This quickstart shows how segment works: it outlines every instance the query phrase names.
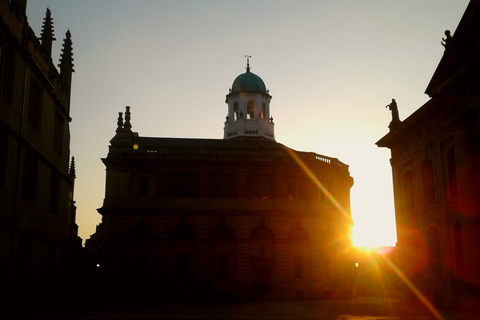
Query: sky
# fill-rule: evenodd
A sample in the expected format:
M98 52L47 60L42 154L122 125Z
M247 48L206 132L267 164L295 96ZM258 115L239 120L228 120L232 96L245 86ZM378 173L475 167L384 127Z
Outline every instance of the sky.
M391 115L386 105L395 97L402 121L430 99L424 92L444 51L441 41L445 30L455 30L468 4L468 0L400 0L230 1L90 0L76 1L54 0L30 0L27 5L28 22L39 38L47 6L51 10L56 40L51 54L57 66L66 30L72 33L74 66L71 101L71 136L70 153L76 161L75 197L80 238L88 239L102 219L97 210L103 204L105 183L105 168L101 160L107 156L110 139L114 137L118 114L130 105L132 129L141 136L222 139L227 107L225 97L235 78L246 70L246 55L251 55L251 71L263 79L272 96L270 108L275 124L275 140L295 150L313 152L338 159L348 165L355 184L351 190L351 211L355 226L353 232L354 244L369 246L394 245L396 241L390 150L376 147L375 143L387 133Z

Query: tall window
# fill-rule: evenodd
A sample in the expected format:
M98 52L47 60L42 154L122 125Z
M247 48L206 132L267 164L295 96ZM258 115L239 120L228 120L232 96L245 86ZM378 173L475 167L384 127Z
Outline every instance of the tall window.
M254 117L254 105L253 101L248 101L247 106L247 114L249 119L253 119Z
M217 258L218 277L220 279L227 279L228 261L228 256L226 255L218 255Z
M239 107L238 103L235 103L233 108L234 114L234 120L238 120L239 118Z
M422 181L422 185L423 197L424 205L430 205L435 203L435 194L434 175L432 161L427 159L423 162L421 167Z
M256 199L268 199L273 197L273 177L270 175L251 175L249 178L249 194L251 198Z
M149 195L149 180L147 177L143 177L139 179L139 196L145 197Z
M54 135L53 146L54 151L55 151L59 154L61 154L63 149L63 142L64 124L64 120L61 114L57 111L55 111Z
M431 226L427 231L426 235L427 239L427 246L428 250L427 261L427 273L428 271L427 277L436 279L441 278L442 274L441 265L439 234L437 228Z
M35 129L40 130L41 125L42 109L42 89L36 80L32 77L30 83L30 88L28 104L27 118L27 122Z
M263 102L262 104L261 117L263 119L265 119L266 115L266 106Z
M210 182L210 193L211 197L216 198L231 198L235 197L235 189L234 174L212 174Z
M414 213L415 206L414 199L414 182L413 173L412 171L408 171L404 173L402 181L403 201L404 214L410 214Z
M31 202L35 202L36 200L37 183L38 165L38 157L32 150L28 149L25 152L23 172L22 187L21 196L25 199Z
M13 51L6 43L5 39L0 38L0 96L11 103L13 96L14 75L15 75L14 67L15 69L15 56Z
M458 197L457 175L456 168L455 154L455 150L452 146L447 152L446 157L446 162L448 178L448 195L450 199L454 199Z
M171 174L171 187L170 191L171 197L176 198L193 198L198 196L198 181L197 174L193 173L176 172Z

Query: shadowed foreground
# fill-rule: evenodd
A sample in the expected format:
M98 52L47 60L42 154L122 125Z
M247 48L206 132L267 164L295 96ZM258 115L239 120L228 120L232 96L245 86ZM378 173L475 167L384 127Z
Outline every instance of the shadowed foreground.
M24 308L17 309L18 314L12 314L9 318L14 319L18 318L22 319L304 319L347 320L374 319L378 320L397 319L436 319L426 309L416 306L408 306L384 300L386 298L362 297L357 299L341 300L328 300L324 301L314 300L269 300L215 303L204 303L140 304L83 305L79 304L73 307L66 307L55 310ZM455 312L446 310L440 311L444 319L478 319L476 312Z

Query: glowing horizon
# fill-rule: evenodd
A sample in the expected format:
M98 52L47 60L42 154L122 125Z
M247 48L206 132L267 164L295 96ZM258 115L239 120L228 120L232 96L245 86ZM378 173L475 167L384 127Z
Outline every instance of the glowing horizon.
M133 131L142 136L163 137L193 137L222 139L226 111L225 96L234 79L246 70L245 53L252 54L250 64L252 71L263 79L272 96L271 112L274 119L276 141L296 150L313 152L337 159L348 165L355 184L351 190L351 213L355 224L352 236L355 245L394 245L396 241L390 150L376 147L375 143L387 133L391 114L385 107L393 98L397 100L401 121L426 102L429 98L423 93L443 53L442 38L446 29L454 31L469 0L451 1L437 0L389 2L315 1L215 2L206 0L197 2L143 0L139 1L85 1L37 0L27 2L28 23L39 37L46 8L50 7L57 41L53 44L52 59L56 66L60 55L63 35L69 29L72 35L75 70L72 81L70 155L76 158L75 198L80 238L88 239L102 219L95 209L102 206L104 195L105 169L100 159L107 155L109 142L115 133L118 112L131 105Z

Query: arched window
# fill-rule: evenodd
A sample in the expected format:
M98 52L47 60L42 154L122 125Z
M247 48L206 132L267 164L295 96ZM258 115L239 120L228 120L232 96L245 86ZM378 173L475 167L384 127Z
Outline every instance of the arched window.
M426 277L429 278L439 279L442 275L441 260L439 237L438 229L435 227L430 227L427 231L426 235L427 241L427 248L428 252L427 257L427 266L426 270L427 272Z
M261 117L263 119L267 118L266 117L266 105L263 103L262 102Z
M234 103L233 111L234 113L234 121L238 120L239 118L239 107L238 103Z
M254 117L254 105L253 101L248 101L247 106L247 113L248 119L253 119Z
M422 185L423 197L424 205L430 205L435 203L435 191L434 178L433 165L431 160L427 159L422 163L421 169L422 181Z
M408 171L404 173L402 180L403 202L403 213L406 214L410 214L414 213L415 206L414 199L414 180L413 173L412 171Z
M185 225L182 219L182 224L173 228L170 232L169 237L169 267L172 280L173 279L182 280L193 279L194 267L195 235L194 231L189 227Z
M446 160L448 179L448 195L450 199L454 199L458 197L457 176L456 170L455 151L454 147L452 146L453 147L449 148L446 154Z

